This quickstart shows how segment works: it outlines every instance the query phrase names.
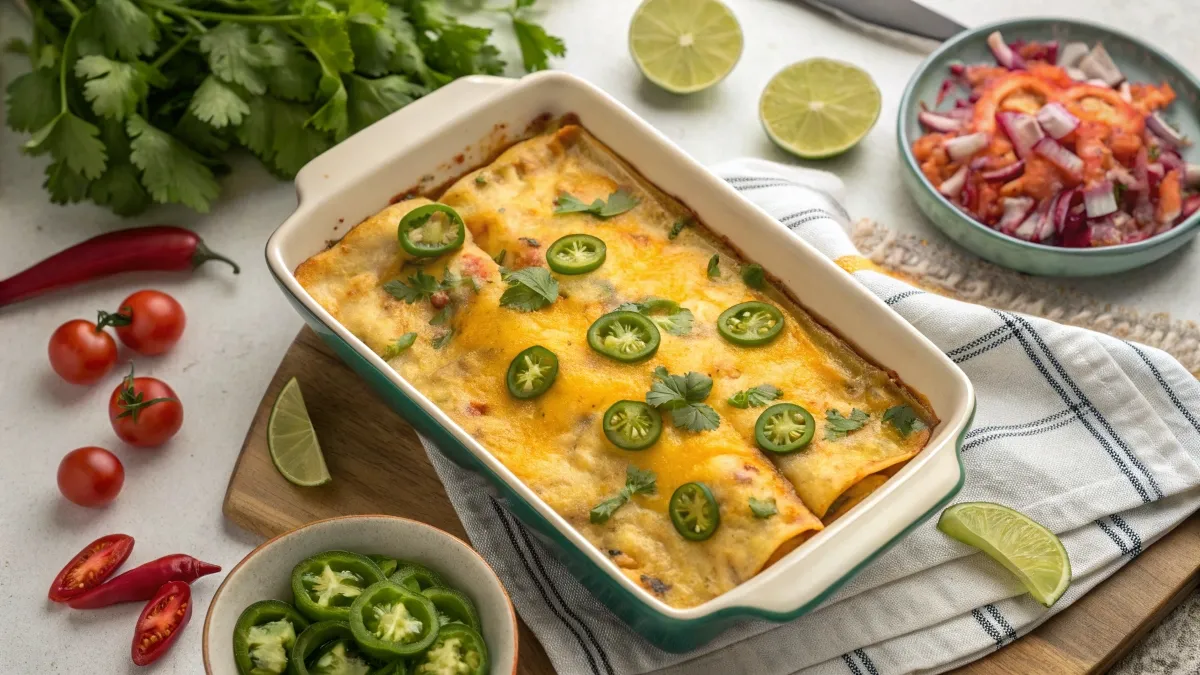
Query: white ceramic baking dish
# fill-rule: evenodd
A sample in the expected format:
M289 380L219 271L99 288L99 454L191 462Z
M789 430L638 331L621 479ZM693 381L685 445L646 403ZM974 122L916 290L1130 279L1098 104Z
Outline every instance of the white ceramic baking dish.
M928 340L841 269L722 181L622 104L582 79L561 72L544 72L516 80L487 77L463 78L387 117L310 162L296 177L300 205L270 238L265 253L271 271L296 308L331 347L419 431L431 439L450 458L489 477L511 510L548 542L594 594L645 637L666 650L683 651L704 643L741 616L786 621L809 611L886 548L949 501L964 481L957 450L974 410L973 387L964 374ZM894 370L904 382L927 397L941 421L926 448L881 488L845 516L751 580L702 605L686 609L672 608L623 576L615 564L542 501L488 451L325 311L297 282L292 271L360 221L384 208L397 193L434 188L485 162L499 150L520 139L533 119L577 114L581 124L657 186L687 204L709 228L777 278L812 313L874 361Z

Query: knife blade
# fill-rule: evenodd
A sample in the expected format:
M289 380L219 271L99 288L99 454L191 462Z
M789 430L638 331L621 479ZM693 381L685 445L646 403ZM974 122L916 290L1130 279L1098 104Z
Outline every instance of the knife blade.
M841 14L860 21L884 28L939 41L943 41L963 31L965 27L950 19L911 0L799 0L803 3L826 13Z

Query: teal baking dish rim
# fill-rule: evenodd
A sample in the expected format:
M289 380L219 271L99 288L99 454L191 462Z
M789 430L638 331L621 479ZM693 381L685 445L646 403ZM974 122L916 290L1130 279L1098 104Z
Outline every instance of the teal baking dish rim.
M747 619L761 619L778 623L794 620L815 609L867 566L943 508L961 491L966 477L961 451L965 436L972 426L977 406L973 393L967 418L954 443L954 452L958 467L958 481L933 506L806 603L789 612L774 612L754 607L738 606L727 607L698 618L680 619L665 615L624 587L559 532L556 527L482 462L446 428L416 402L393 384L385 374L311 311L287 286L268 264L273 278L308 326L398 414L433 443L439 452L459 466L484 476L499 491L508 510L535 533L591 594L631 628L654 646L671 653L683 653L708 643L734 624Z

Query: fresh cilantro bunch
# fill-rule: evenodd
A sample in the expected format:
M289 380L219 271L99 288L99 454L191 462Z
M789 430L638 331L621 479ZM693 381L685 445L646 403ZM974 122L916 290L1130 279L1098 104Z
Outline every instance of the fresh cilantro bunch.
M31 0L32 37L7 47L30 58L32 70L11 82L6 96L8 126L32 134L22 148L29 154L51 156L44 184L55 204L89 199L124 215L136 214L154 203L181 203L204 213L221 192L216 177L229 171L224 155L238 145L253 152L279 177L290 178L308 161L343 139L436 88L466 74L500 74L506 65L490 41L492 30L459 23L438 0ZM565 55L563 43L526 18L535 0L515 0L501 11L510 16L527 71L546 68L549 56Z

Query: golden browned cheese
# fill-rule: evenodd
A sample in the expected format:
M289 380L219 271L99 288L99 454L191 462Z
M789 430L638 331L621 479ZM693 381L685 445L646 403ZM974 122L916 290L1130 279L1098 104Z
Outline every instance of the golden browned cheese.
M632 579L674 607L692 607L730 590L823 526L819 518L839 495L864 477L913 456L929 436L920 432L903 439L879 418L892 405L913 404L927 421L935 419L880 369L865 362L776 291L753 291L742 282L739 261L696 223L671 240L667 232L689 212L642 180L581 128L570 126L517 143L486 167L463 177L439 198L460 213L468 228L466 245L422 268L438 280L446 273L475 279L478 291L463 283L450 293L453 316L446 324L430 325L437 312L428 300L406 305L382 289L389 280L405 280L418 270L397 243L396 226L405 213L429 201L416 199L395 204L354 228L340 243L300 265L296 278L337 320L379 354L403 333L417 332L417 342L388 363L462 427ZM602 433L600 414L618 399L643 400L659 364L672 373L703 372L715 383L707 401L722 418L716 431L695 432L673 427L667 414L661 439L647 450L632 453L613 446ZM837 442L825 441L820 426L808 450L789 456L766 456L755 445L753 426L763 408L737 409L725 402L735 391L770 383L784 390L783 400L806 406L820 421L831 407L848 415L854 406L872 415L866 427ZM590 350L585 333L592 322L621 304L653 296L675 300L695 314L693 330L683 337L664 333L657 355L639 364L620 363ZM493 257L504 251L508 268L545 265L545 250L556 238L586 232L607 242L607 260L599 269L584 275L556 275L561 295L551 306L525 314L499 305L505 286ZM735 346L717 335L716 318L728 306L755 298L783 307L787 317L782 335L768 346L753 348ZM719 503L721 523L714 536L702 543L686 540L675 531L666 508L675 488L691 481L705 482ZM505 373L515 354L536 343L556 353L560 366L556 382L546 394L528 401L515 400L506 390ZM587 202L606 198L621 187L641 200L634 209L604 221L588 214L554 214L554 198L565 191ZM658 493L636 496L602 525L589 522L590 508L621 491L629 465L655 472ZM778 515L756 519L748 506L750 497L775 500ZM721 255L720 277L709 279L705 269L714 253Z

